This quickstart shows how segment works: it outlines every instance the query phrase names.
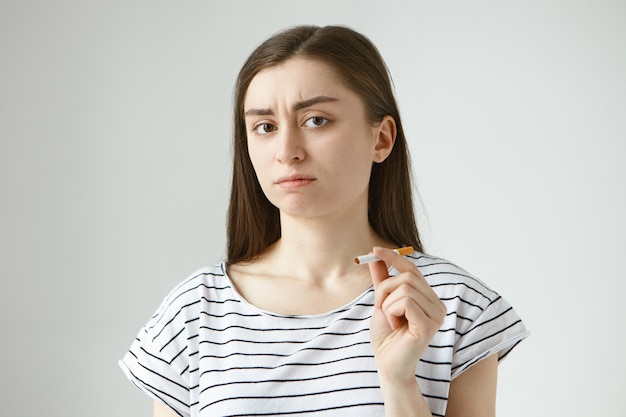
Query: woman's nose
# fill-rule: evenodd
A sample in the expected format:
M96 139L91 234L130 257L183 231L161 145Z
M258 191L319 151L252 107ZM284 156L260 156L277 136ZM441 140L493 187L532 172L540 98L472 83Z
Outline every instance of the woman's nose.
M282 163L290 163L296 161L300 161L304 159L305 155L302 133L297 128L288 128L282 130L279 135L277 154L277 160Z

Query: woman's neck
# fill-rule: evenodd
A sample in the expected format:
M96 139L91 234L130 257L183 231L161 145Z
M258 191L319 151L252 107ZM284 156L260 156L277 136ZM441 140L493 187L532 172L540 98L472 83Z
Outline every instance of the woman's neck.
M250 303L262 309L282 314L307 315L331 311L344 305L367 290L372 284L369 267L355 265L354 258L359 255L367 253L376 245L386 246L390 244L379 237L369 225L366 212L359 216L354 215L354 209L349 216L314 219L281 215L282 237L254 261L231 265L228 272L239 293Z
M304 279L314 281L331 279L353 273L355 269L354 258L370 251L376 245L391 245L381 238L372 228L367 219L367 212L359 216L352 215L333 219L313 219L293 218L283 214L281 218L281 238L270 248L262 258L273 264L274 268L283 269Z

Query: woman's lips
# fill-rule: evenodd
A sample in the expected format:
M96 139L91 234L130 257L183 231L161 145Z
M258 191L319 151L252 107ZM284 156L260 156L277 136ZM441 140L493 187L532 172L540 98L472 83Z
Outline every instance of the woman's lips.
M279 186L285 188L296 188L305 186L315 181L315 178L311 176L299 174L292 175L281 177L274 182Z

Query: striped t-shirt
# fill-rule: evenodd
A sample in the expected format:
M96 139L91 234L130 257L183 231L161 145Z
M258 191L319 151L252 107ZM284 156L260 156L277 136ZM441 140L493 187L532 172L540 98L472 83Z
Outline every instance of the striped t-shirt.
M376 364L369 340L369 328L374 302L374 289L370 288L349 304L325 314L305 316L287 316L264 311L250 304L239 295L225 272L225 264L221 263L196 272L174 289L139 334L120 364L129 379L144 392L166 404L182 416L330 416L355 417L384 416L384 407L377 377ZM504 299L465 271L447 261L415 252L410 256L448 309L444 323L429 345L415 372L420 389L434 416L445 416L450 381L476 362L494 353L502 360L528 333L518 315ZM391 268L390 275L398 274Z

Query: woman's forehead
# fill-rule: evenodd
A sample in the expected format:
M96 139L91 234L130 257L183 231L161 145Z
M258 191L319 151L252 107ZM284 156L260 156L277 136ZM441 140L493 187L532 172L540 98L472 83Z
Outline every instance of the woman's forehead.
M309 100L315 97L332 97L339 98L348 95L355 95L347 87L333 67L321 61L308 58L299 57L290 59L282 63L263 69L256 74L248 87L244 101L244 110L246 111L251 108L262 108L266 107L276 100L285 100L293 102L299 102Z

